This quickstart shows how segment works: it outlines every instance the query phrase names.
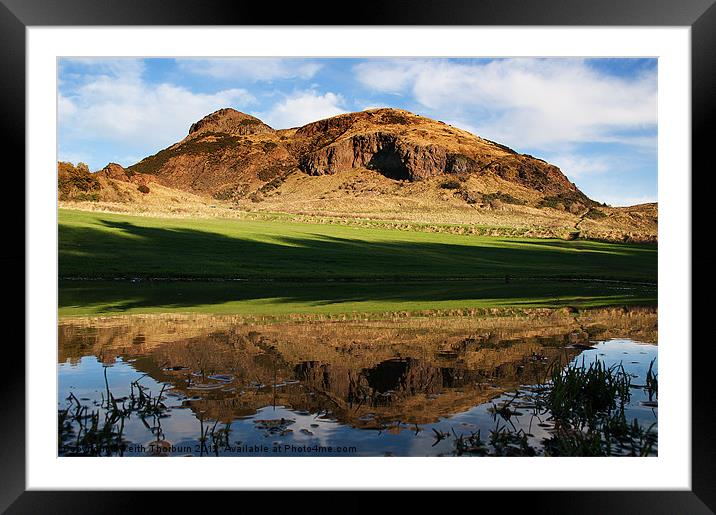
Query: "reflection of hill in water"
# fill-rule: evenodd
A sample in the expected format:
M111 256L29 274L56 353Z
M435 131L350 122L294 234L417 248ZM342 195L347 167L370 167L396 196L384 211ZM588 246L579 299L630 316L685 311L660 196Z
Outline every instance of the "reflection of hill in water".
M657 336L657 308L627 308L572 312L568 310L496 311L493 316L330 321L276 322L228 316L190 315L159 315L61 320L59 327L59 358L61 362L91 355L110 364L117 356L135 360L132 365L157 380L172 383L175 393L185 395L192 409L205 411L205 417L227 422L236 417L253 415L261 406L282 405L315 413L324 411L341 421L361 427L381 427L395 421L424 424L488 401L506 389L542 380L552 360L567 360L580 352L579 345L611 338L627 338L656 344Z

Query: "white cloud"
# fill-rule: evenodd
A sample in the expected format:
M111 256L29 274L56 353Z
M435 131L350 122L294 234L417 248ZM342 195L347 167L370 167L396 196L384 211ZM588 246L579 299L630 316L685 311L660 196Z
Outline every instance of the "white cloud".
M355 77L366 87L384 93L409 93L422 106L445 117L473 120L475 130L479 135L498 141L523 147L549 148L563 143L608 141L616 138L628 143L631 136L623 136L625 132L655 127L657 120L657 92L655 71L650 71L629 79L600 73L580 59L506 59L473 64L424 60L365 61L354 68Z
M608 172L612 169L612 164L607 157L582 156L575 154L560 154L558 155L551 155L546 157L547 161L560 168L563 173L569 177L572 181L597 174Z
M68 98L60 95L58 98L58 110L60 117L60 121L71 117L75 115L77 111L77 108L74 102Z
M344 113L347 112L340 107L344 102L343 96L330 92L321 95L314 91L302 91L285 98L274 105L270 110L259 117L274 128L288 128L301 126L314 121Z
M271 58L213 58L211 59L176 59L179 69L194 74L207 76L218 79L226 79L256 81L268 81L280 79L310 79L320 70L321 64L311 61Z
M87 75L78 87L74 88L71 94L60 95L58 99L59 121L63 140L98 140L136 145L146 148L162 148L183 138L188 132L190 124L216 109L231 106L241 109L255 100L246 90L237 88L228 89L209 94L193 92L185 88L170 84L152 84L143 80L136 67L123 62L124 67L111 66L103 62L101 69L104 73Z

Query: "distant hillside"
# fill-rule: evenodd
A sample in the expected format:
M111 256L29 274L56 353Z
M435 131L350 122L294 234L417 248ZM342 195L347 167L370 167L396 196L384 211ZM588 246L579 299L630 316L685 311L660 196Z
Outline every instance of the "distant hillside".
M97 174L99 180L134 184L136 189L162 187L243 211L277 211L306 215L408 220L416 222L474 224L529 229L535 236L586 237L612 240L655 241L657 237L657 205L611 208L590 199L554 165L444 123L405 111L385 108L340 115L292 129L274 130L257 118L231 109L221 109L194 123L185 139L125 169L112 163ZM110 201L99 190L91 189L78 195L86 200ZM147 197L133 193L125 202L146 202Z

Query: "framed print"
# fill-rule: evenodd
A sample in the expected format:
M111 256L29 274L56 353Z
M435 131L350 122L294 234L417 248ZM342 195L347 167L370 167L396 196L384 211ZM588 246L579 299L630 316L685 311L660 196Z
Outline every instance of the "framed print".
M616 511L712 513L714 498L708 379L709 351L692 343L692 221L692 208L709 204L692 195L692 168L706 165L706 132L713 110L714 8L709 2L553 5L503 3L420 5L383 4L347 20L237 5L146 2L141 6L76 2L2 2L4 119L9 149L25 147L26 349L11 349L9 391L0 457L12 476L3 484L2 501L10 513L58 511L133 509L138 498L121 491L308 490L461 490L496 496L514 489L516 502L529 509L593 513Z

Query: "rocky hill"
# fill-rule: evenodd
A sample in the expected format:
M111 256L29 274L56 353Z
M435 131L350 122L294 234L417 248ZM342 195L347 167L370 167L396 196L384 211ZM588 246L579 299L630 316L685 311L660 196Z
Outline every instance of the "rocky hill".
M108 180L136 184L139 189L151 188L151 183L245 211L282 211L287 213L405 220L428 223L454 223L529 228L529 235L583 236L615 240L655 241L657 232L656 204L630 208L610 208L587 197L556 166L449 125L402 110L385 108L345 114L311 123L299 128L276 130L252 116L230 109L221 109L192 124L185 139L125 169L113 163L97 174Z
M311 123L297 129L274 130L256 118L231 109L222 109L193 124L184 140L129 167L130 171L155 176L159 182L171 187L207 194L222 199L239 199L272 182L279 182L295 171L311 176L335 174L358 169L372 170L391 180L413 182L437 177L460 178L471 175L485 175L504 180L508 190L525 189L517 198L526 202L534 200L533 191L542 199L552 198L575 211L594 205L558 168L542 160L515 151L441 122L396 109L377 109L342 115Z

